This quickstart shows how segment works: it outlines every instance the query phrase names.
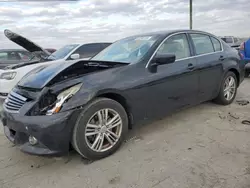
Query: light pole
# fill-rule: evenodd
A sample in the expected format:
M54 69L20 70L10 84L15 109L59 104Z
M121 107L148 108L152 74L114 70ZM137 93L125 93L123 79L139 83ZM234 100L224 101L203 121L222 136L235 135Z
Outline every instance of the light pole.
M189 0L190 5L189 6L189 12L190 10L189 15L190 17L189 26L192 31L192 22L193 24L192 15L192 0Z

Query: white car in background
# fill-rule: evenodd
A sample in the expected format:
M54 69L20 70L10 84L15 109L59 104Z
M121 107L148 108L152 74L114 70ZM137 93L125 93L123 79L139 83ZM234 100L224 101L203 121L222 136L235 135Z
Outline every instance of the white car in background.
M63 61L68 61L78 59L86 60L89 59L98 53L111 44L112 43L98 43L76 44L67 45L49 55L46 50L45 50L39 46L25 38L19 35L8 30L5 30L5 36L12 41L19 45L28 50L31 48L35 48L37 49L35 53L34 59L29 62L21 63L9 66L2 70L0 70L0 99L4 99L7 98L8 94L17 83L28 73L32 70L36 68L41 66L45 66L56 63L59 63Z

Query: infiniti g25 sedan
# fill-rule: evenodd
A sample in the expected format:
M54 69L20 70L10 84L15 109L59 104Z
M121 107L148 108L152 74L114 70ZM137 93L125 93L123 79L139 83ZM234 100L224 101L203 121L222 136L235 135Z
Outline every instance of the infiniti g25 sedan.
M6 137L19 146L22 151L32 154L41 155L61 155L73 148L83 157L94 160L109 156L117 150L125 139L128 130L140 123L162 117L178 109L189 107L209 100L213 100L220 104L225 105L231 104L237 94L237 89L244 78L244 66L237 51L233 49L216 36L205 32L192 30L179 30L177 31L156 32L128 37L115 42L89 60L74 60L38 67L26 75L12 90L5 101L2 115L2 121Z

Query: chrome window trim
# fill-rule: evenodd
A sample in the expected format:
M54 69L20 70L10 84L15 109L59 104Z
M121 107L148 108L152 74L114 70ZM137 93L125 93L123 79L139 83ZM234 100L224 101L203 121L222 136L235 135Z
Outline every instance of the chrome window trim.
M188 31L184 31L182 32L177 32L170 35L165 38L159 45L155 51L150 58L146 65L146 67L147 69L149 65L155 55L164 42L171 37L175 35L182 34L201 34L206 35L210 37L212 37L218 40L219 40L221 47L221 51L217 51L204 54L196 55L184 58L179 59L174 62L176 62L188 59L191 59L197 57L208 55L219 53L224 51L224 50L221 40L217 37L210 34L197 31L193 31L187 32Z

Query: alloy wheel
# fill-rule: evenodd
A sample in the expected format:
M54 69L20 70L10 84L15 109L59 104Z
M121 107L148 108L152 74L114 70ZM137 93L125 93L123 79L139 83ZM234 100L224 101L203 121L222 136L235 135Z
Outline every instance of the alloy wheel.
M88 120L85 131L85 139L87 144L90 149L96 152L104 152L110 149L117 143L121 136L122 130L122 120L120 116L115 110L106 108L98 111Z
M236 83L234 77L230 76L225 80L224 87L224 96L227 101L229 101L234 97L236 90Z

